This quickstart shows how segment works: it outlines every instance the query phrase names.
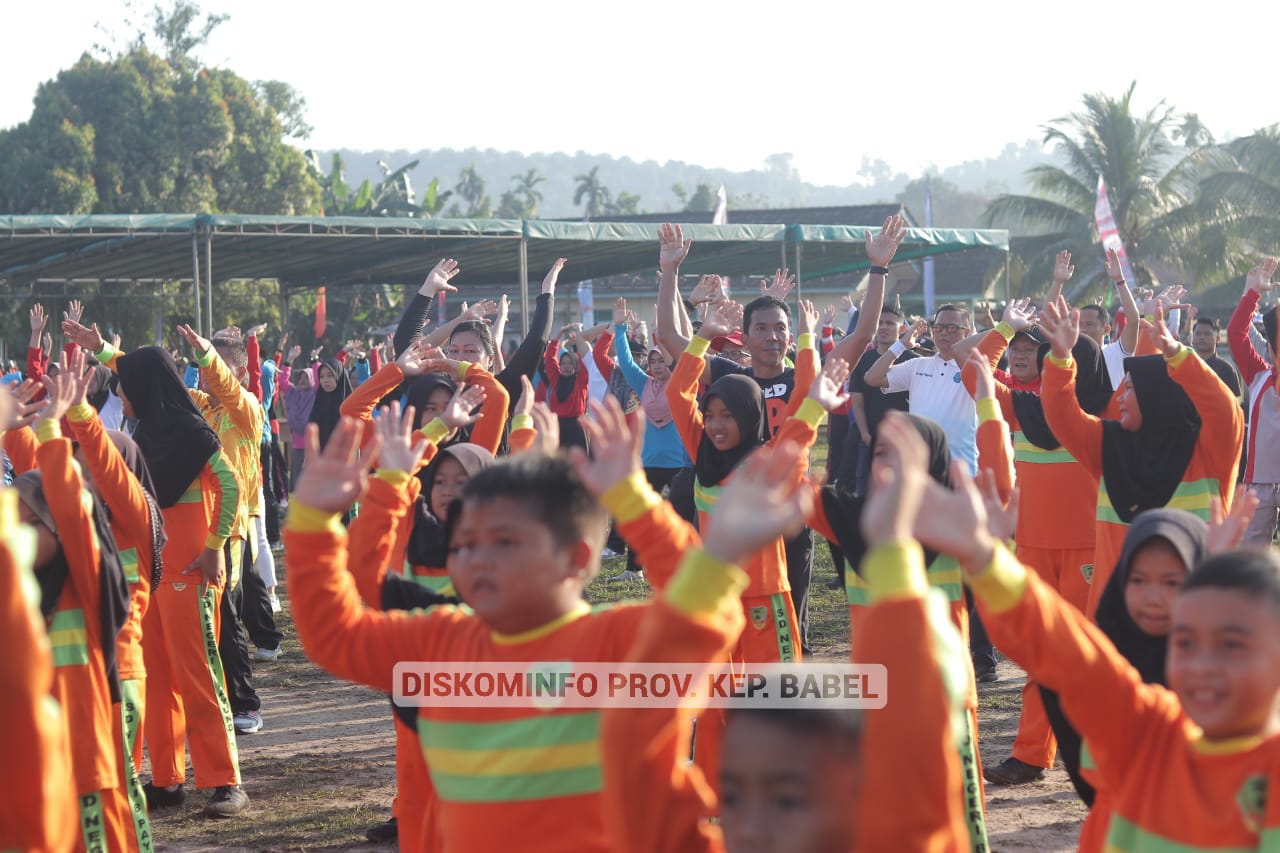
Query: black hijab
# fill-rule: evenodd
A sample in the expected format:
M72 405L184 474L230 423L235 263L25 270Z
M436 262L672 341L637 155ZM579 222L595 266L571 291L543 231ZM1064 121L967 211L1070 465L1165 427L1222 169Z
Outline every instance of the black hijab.
M93 526L99 549L99 613L101 628L100 642L112 703L121 701L116 649L117 636L127 619L129 611L129 592L121 564L118 546L112 534L105 508L101 500L94 496L92 510ZM62 546L57 521L44 493L42 473L36 470L27 472L14 480L20 500L58 540L58 549L51 563L35 572L41 588L41 611L47 621L53 617L70 574L70 570Z
M857 571L867 547L859 524L865 498L840 485L826 485L821 492L824 512L849 565ZM932 420L915 414L906 414L924 441L929 453L928 473L933 480L946 488L951 488L949 472L951 460L948 441L942 427ZM926 566L930 565L938 553L925 549ZM873 437L870 449L873 458L878 435Z
M418 473L422 488L414 512L412 527L406 549L406 558L411 565L442 569L446 565L448 549L444 520L437 518L430 510L430 494L442 460L447 457L456 460L470 477L492 464L495 458L484 448L469 443L456 443L441 449L431 463Z
M1165 540L1176 550L1189 571L1195 568L1206 556L1207 525L1202 519L1184 510L1162 508L1140 512L1127 530L1121 554L1106 587L1100 596L1095 623L1112 640L1118 651L1135 667L1144 683L1166 684L1165 669L1168 636L1152 636L1142 631L1130 615L1124 601L1124 593L1131 571L1134 556L1141 547L1157 538ZM1092 806L1095 794L1094 789L1080 775L1081 737L1063 713L1057 693L1040 687L1046 714L1058 742L1059 752L1076 791L1084 802Z
M1076 366L1076 399L1082 410L1098 417L1107 409L1113 391L1100 347L1094 340L1086 335L1080 335L1071 353ZM1040 394L1016 390L1011 392L1013 408L1024 436L1034 445L1046 450L1058 449L1060 444L1048 426ZM1044 359L1051 349L1048 344L1041 346L1037 356L1038 368L1042 368Z
M138 424L133 436L153 477L156 499L162 509L174 505L197 478L205 464L222 447L217 436L201 415L186 388L170 353L162 347L142 347L119 358L117 364L120 387L135 413Z
M737 423L741 440L736 447L723 451L717 450L704 431L698 448L695 469L698 482L704 486L718 486L748 454L768 441L769 435L763 395L757 382L746 375L728 374L713 382L706 393L702 406L704 416L711 398L720 399Z
M413 406L415 410L415 418L414 429L420 429L426 425L424 421L424 410L432 393L441 388L447 389L451 397L457 390L457 383L455 379L447 374L437 373L429 373L414 378L404 386L405 400L405 406ZM470 428L466 428L458 432L464 432L469 436ZM467 439L460 436L454 440L466 441Z
M167 541L163 519L158 502L155 496L155 487L145 460L135 441L123 432L107 429L106 434L116 447L128 468L138 480L143 490L148 506L150 516L152 561L151 582L153 588L158 585L163 574L163 549ZM110 517L110 507L106 508Z
M324 448L341 418L340 406L352 392L352 386L348 375L341 364L334 357L322 360L316 372L316 382L317 392L308 422L318 424L320 447ZM332 391L325 391L320 383L319 369L326 366L331 370L337 381L337 387Z
M1136 432L1127 431L1115 420L1103 421L1102 455L1103 477L1112 507L1123 522L1128 523L1141 511L1165 506L1172 497L1192 458L1201 426L1201 420L1193 403L1182 387L1169 376L1165 359L1160 355L1125 358L1125 369L1133 388L1142 417L1142 427Z
M556 383L554 391L557 400L561 403L568 401L578 381L577 371L585 370L586 366L582 363L582 359L576 353L565 353L572 356L577 362L577 370L571 374L567 374L561 371ZM557 358L563 358L564 354L560 354Z
M109 400L110 396L116 385L117 379L110 369L100 364L93 364L87 369L94 374L94 380L97 384L97 390L87 393L87 400L99 413Z

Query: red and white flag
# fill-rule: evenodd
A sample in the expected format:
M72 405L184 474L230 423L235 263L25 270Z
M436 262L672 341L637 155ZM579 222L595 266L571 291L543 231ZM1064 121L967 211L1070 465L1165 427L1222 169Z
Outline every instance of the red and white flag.
M725 186L721 184L717 194L718 201L713 216L712 225L723 225L727 224L727 195Z
M1104 179L1099 175L1097 190L1097 197L1095 209L1095 219L1101 243L1105 249L1111 249L1115 251L1120 262L1125 280L1132 285L1136 285L1136 279L1130 266L1125 249L1116 224L1109 201Z

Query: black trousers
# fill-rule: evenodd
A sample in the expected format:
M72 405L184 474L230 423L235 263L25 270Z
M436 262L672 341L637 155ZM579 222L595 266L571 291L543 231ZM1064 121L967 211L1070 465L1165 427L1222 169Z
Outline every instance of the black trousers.
M966 586L965 591L967 608L969 614L970 650L975 669L979 674L985 670L990 670L995 668L997 664L995 649L989 638L972 594Z
M790 584L792 601L798 618L802 653L807 658L811 653L808 640L808 594L812 571L813 555L813 542L812 531L806 527L795 537L785 542L788 580Z
M694 485L695 477L693 467L677 469L669 485L668 498L679 516L697 529L698 523L698 515L694 498Z
M279 512L278 499L276 492L274 480L275 464L271 442L262 442L260 449L260 456L263 488L264 520L267 537L270 543L280 542Z
M228 694L228 698L233 714L238 714L260 710L261 702L252 683L252 671L246 634L241 624L240 614L243 608L243 593L245 576L253 571L251 555L253 551L253 541L246 542L239 548L241 563L240 579L233 587L230 583L231 567L236 556L231 539L224 547L224 557L226 561L228 584L223 594L220 610L220 627L218 647Z
M851 430L848 416L833 414L828 418L828 453L826 465L827 483L840 485L839 477L845 467L845 456L848 451L847 444L848 435ZM845 556L837 542L827 540L836 578L843 587L845 579Z

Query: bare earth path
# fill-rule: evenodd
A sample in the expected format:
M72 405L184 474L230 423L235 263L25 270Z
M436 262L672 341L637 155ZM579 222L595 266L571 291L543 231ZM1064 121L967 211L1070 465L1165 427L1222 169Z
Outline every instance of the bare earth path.
M186 805L153 813L154 834L160 851L271 850L387 850L391 847L365 842L364 831L387 818L394 791L394 744L389 701L383 696L334 678L307 661L294 638L287 603L281 626L287 637L281 658L275 663L255 665L255 679L263 702L264 730L239 738L242 773L251 801L250 811L238 819L216 822L199 816L208 793L190 790ZM1085 813L1062 769L1053 769L1042 784L987 790L988 823L993 851L1072 851ZM980 687L980 746L985 761L998 762L1008 756L1016 730L1023 673L1009 661L1000 663L1001 681ZM815 556L811 638L817 655L835 660L848 655L847 618L841 594L826 587L833 573L825 545L818 545ZM589 592L593 600L644 597L643 585L596 583ZM621 560L609 560L602 574L610 575L621 569Z

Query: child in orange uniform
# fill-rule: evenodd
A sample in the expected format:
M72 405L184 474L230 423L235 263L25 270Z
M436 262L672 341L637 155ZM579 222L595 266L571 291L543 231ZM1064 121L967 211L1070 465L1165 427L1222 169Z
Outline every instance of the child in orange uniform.
M39 540L36 528L20 523L17 490L0 486L0 647L6 651L0 659L0 728L11 736L6 751L6 768L16 782L0 800L0 849L34 853L71 849L76 843L76 798L74 793L66 721L61 707L51 698L54 676L54 662L50 643L40 611L40 588L32 570ZM17 405L8 388L0 388L0 427L14 432Z
M1044 366L1042 399L1048 425L1059 442L1098 480L1095 557L1087 610L1090 616L1121 551L1126 526L1139 511L1165 506L1187 509L1208 521L1215 498L1230 509L1243 438L1243 420L1238 402L1214 372L1168 331L1160 308L1148 332L1152 344L1164 357L1144 356L1126 359L1126 377L1119 390L1119 419L1106 421L1082 411L1075 395L1075 363L1070 354L1079 336L1079 314L1061 298L1046 306L1041 323L1053 349Z
M886 665L890 681L887 707L862 715L845 711L729 711L724 758L718 770L725 795L719 804L701 771L683 759L689 719L680 711L609 709L604 720L606 815L620 851L857 851L969 851L970 841L961 816L961 785L953 732L963 704L962 691L946 692L947 672L962 664L968 654L944 616L937 625L926 604L925 566L909 529L923 490L927 452L907 421L890 416L881 430L882 453L875 464L880 487L867 503L863 524L871 550L862 568L869 576L874 600L854 639L859 661ZM716 621L685 612L675 595L649 609L631 660L712 661L729 647L741 617L726 606ZM786 472L768 471L753 457L735 476L715 510L741 526L722 525L742 537L769 513L787 514L799 505L780 494ZM899 809L893 798L910 791L912 807ZM724 548L708 536L706 551ZM747 506L760 500L764 509Z
M64 710L70 737L73 791L79 798L81 837L75 849L93 851L150 849L150 839L137 839L127 793L122 788L118 762L122 757L113 718L120 713L112 705L121 700L115 640L129 613L129 596L117 548L100 502L83 496L83 481L74 462L71 441L62 437L59 423L74 398L74 380L66 375L44 380L49 401L36 420L36 431L41 443L37 456L37 470L20 476L15 482L22 517L38 534L34 565L41 589L41 611L45 615L53 648L54 672L53 695Z
M1234 551L1211 558L1192 570L1175 599L1169 617L1168 688L1143 683L1140 675L1101 631L998 543L1013 526L997 500L986 503L962 470L959 492L929 491L915 530L924 542L956 555L976 596L993 640L1040 683L1058 692L1064 710L1088 745L1093 777L1112 797L1112 815L1104 840L1081 838L1083 851L1187 851L1262 850L1280 829L1280 807L1267 790L1280 773L1280 562L1272 554Z
M475 615L447 606L424 613L379 613L361 609L351 578L345 573L345 535L336 519L363 489L366 468L355 458L360 426L345 420L322 455L311 455L293 503L286 544L300 559L295 565L295 613L300 637L312 659L341 676L390 692L394 664L399 661L462 661L621 660L633 643L644 607L618 607L595 612L582 600L582 590L597 572L606 531L606 515L565 461L530 453L483 471L468 482L451 533L449 567L454 584ZM512 849L518 838L520 849L602 851L614 848L599 807L602 788L597 712L429 707L418 709L418 727L428 768L440 799L440 824L444 848L467 850ZM669 564L684 542L672 528L647 535L645 559ZM736 590L716 568L706 578L696 568L681 574L690 590L718 603L720 590Z

